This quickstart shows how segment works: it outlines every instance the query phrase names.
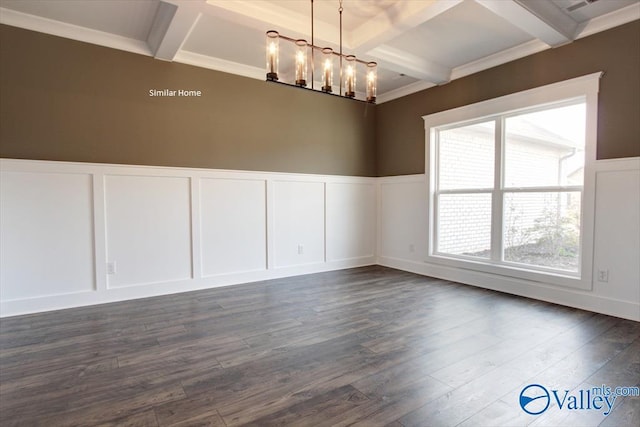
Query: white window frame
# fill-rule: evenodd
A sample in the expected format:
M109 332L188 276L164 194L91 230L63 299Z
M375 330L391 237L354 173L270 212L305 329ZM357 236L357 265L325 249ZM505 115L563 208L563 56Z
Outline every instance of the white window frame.
M423 116L425 124L426 156L425 162L428 193L428 249L426 263L465 269L478 272L495 274L544 283L588 290L592 287L593 238L595 203L595 171L597 132L597 113L599 82L602 72L595 73L449 110ZM437 211L435 201L437 162L437 132L442 129L480 122L535 109L543 109L551 105L580 98L584 99L586 106L585 152L584 179L581 204L580 245L581 249L579 271L575 273L541 267L529 268L525 265L503 261L498 264L494 261L435 252L436 238L435 216ZM492 251L496 242L500 239L502 218L492 218ZM502 204L502 194L510 191L499 185L491 189L477 191L492 193L494 203ZM501 150L496 150L495 167L502 167ZM502 130L498 119L496 130L496 137L500 137ZM557 186L564 191L571 190L570 186L565 187ZM554 187L544 187L544 191L554 191Z

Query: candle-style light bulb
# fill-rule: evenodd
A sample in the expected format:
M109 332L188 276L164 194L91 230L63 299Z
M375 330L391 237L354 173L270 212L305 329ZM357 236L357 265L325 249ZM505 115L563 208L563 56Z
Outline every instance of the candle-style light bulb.
M278 58L279 36L278 32L274 31L268 31L266 34L267 38L266 59L267 76L267 80L278 81Z
M333 50L330 48L323 48L322 52L324 56L323 75L323 81L322 92L332 93L333 75Z
M331 64L330 60L327 60L325 61L324 70L325 75L324 80L324 85L325 87L329 87L330 85L329 81L330 83Z
M296 48L295 59L295 84L301 87L305 87L307 83L306 81L307 77L307 51L308 45L306 40L300 39L295 41Z
M276 50L275 43L271 42L269 48L270 72L275 72L275 58Z
M351 98L355 98L356 74L356 57L353 55L347 55L345 58L346 64L344 78L345 96Z
M376 99L377 85L377 63L373 62L369 62L367 65L367 75L366 98L367 102L375 103Z

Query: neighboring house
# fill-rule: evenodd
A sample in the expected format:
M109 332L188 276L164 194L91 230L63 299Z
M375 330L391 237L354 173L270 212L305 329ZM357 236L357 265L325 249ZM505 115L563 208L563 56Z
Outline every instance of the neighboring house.
M582 185L584 162L584 141L572 141L524 117L509 120L506 127L507 142L504 154L510 166L505 172L505 188L520 187ZM524 262L521 248L539 242L554 227L558 228L560 234L566 234L563 228L577 228L580 224L575 202L580 193L549 193L506 194L504 224L506 235L506 259L510 260L509 249L513 252L511 261ZM458 195L443 195L440 202L439 252L455 254L488 257L491 237L491 199L489 194ZM493 122L487 122L441 132L441 158L449 167L439 172L451 188L483 188L485 183L493 180L493 171L487 166L493 162ZM460 182L460 168L466 168L467 178ZM468 198L473 198L472 210ZM518 198L517 203L510 203L514 198ZM568 268L574 268L571 261ZM457 183L453 178L455 172Z

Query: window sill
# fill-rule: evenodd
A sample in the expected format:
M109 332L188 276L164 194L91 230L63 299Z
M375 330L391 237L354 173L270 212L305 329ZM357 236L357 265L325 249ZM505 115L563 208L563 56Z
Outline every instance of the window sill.
M475 259L463 257L450 256L442 254L434 254L427 257L425 261L427 263L457 268L477 272L493 274L516 279L520 279L552 285L584 290L591 289L591 275L583 271L582 274L569 272L565 272L560 270L548 271L529 269L525 265L509 264L496 264Z

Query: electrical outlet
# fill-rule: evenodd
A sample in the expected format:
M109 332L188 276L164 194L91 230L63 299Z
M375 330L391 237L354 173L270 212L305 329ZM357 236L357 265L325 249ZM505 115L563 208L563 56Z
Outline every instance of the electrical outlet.
M116 268L116 262L114 261L110 261L112 262L107 262L106 267L107 273L108 275L112 275L116 274L117 269Z
M609 278L609 270L607 269L601 269L603 270L598 270L598 275L597 280L600 282L608 282Z
M415 253L415 246L414 244L410 244L409 247L409 251L413 253L414 251Z
M297 249L297 253L300 255L304 254L304 246L301 244L299 244Z

